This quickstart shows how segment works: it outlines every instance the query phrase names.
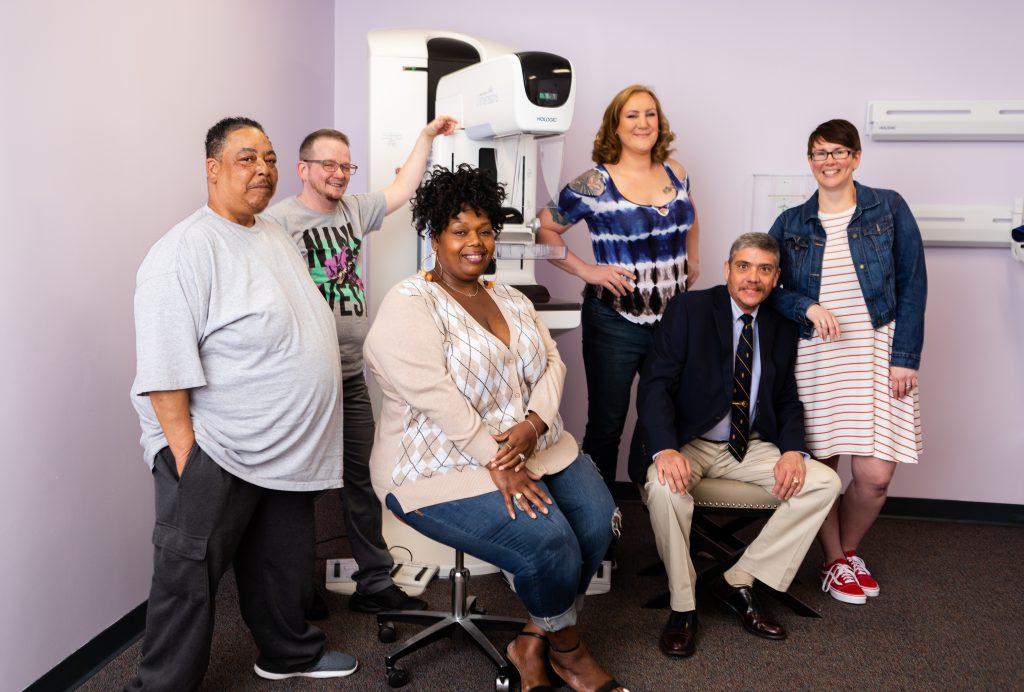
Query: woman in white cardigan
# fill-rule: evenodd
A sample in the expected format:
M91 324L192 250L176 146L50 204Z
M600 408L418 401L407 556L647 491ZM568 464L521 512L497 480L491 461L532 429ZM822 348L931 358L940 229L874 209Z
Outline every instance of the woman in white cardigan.
M464 165L454 172L437 168L417 192L413 205L413 220L419 233L428 232L436 255L433 269L399 283L386 295L364 345L365 358L383 391L384 399L371 461L373 487L389 509L422 534L512 572L516 591L531 617L523 632L508 645L508 658L520 673L522 690L550 690L546 662L574 689L605 692L623 688L602 669L581 642L575 622L582 597L618 527L618 513L599 473L563 426L558 411L566 371L555 344L527 297L511 287L482 281L501 226L504 191L482 172Z

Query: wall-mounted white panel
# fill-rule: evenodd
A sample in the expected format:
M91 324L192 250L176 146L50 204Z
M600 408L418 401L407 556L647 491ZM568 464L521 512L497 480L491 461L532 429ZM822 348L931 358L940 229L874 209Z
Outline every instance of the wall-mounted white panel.
M912 205L911 210L919 225L925 246L950 247L1008 247L1010 243L1010 231L1012 227L1013 209L1009 206Z
M1024 100L989 100L985 101L869 101L867 107L867 133L875 140L968 141L988 140L993 141L1007 141L1024 140Z

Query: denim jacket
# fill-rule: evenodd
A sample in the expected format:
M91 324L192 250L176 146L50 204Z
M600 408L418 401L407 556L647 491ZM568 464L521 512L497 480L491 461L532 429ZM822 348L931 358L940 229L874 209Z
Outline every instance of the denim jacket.
M896 319L891 361L892 366L919 369L923 341L927 282L923 245L919 229L906 202L894 191L867 187L855 182L857 205L847 230L852 259L873 326L876 329ZM818 218L818 194L816 191L803 205L787 209L776 220L769 232L779 244L781 253L781 283L770 295L771 306L799 324L801 338L811 338L813 326L806 316L807 309L817 303L821 285L821 270L827 234Z

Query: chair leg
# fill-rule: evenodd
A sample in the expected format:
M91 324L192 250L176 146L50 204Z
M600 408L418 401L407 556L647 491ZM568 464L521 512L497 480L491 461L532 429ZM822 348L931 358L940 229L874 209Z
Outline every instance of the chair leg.
M480 629L486 631L509 631L522 629L526 624L526 620L519 618L500 616L496 616L477 614L472 614L469 619Z
M414 635L400 644L389 654L385 656L385 665L390 668L401 658L416 651L433 642L449 637L453 634L453 630L459 626L459 621L454 619L446 617Z
M385 666L389 685L393 687L404 685L408 678L405 672L397 668L396 664L402 658L434 642L444 638L460 639L463 634L468 634L474 645L498 667L498 679L507 682L510 674L509 665L504 656L488 639L483 631L520 630L527 622L520 618L487 615L473 612L475 597L468 595L469 572L464 568L462 551L456 551L456 563L450 575L451 589L451 608L450 612L432 611L390 611L377 614L379 628L397 621L429 626L398 645L385 658Z
M452 614L446 611L382 611L377 614L378 625L387 622L397 622L424 625L430 625L436 622L449 618Z
M778 601L790 609L799 616L804 617L822 618L822 615L798 598L787 591L780 591L758 582L759 587L761 588Z
M492 643L475 623L473 619L465 619L458 622L462 628L470 637L479 650L489 657L496 666L501 668L507 665L504 655L498 651ZM522 624L517 624L515 628L521 628Z

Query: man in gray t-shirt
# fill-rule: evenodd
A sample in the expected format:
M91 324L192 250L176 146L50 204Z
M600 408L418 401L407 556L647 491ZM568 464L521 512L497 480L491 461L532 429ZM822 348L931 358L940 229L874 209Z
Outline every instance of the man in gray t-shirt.
M260 650L254 672L267 679L345 676L357 669L354 657L325 650L324 632L305 623L304 612L313 597L309 576L314 565L313 492L339 486L342 444L341 369L336 354L335 330L329 310L311 282L301 258L279 224L259 215L276 191L276 155L260 124L246 118L227 118L211 127L206 139L208 203L173 228L154 245L138 270L135 300L137 371L131 397L140 417L145 460L153 472L155 486L154 573L149 599L142 659L130 689L196 689L208 664L217 586L226 569L234 567L242 614Z
M374 432L373 416L363 371L362 347L368 327L361 259L364 234L380 229L385 216L406 203L413 195L423 176L434 137L453 132L456 121L443 115L427 125L420 134L408 158L392 183L379 192L345 195L349 181L358 168L352 164L347 135L332 129L317 130L306 137L300 146L297 170L304 187L299 195L283 200L266 212L284 226L298 248L315 283L334 316L343 379L344 441L344 483L341 491L347 535L358 569L353 576L358 586L349 603L353 611L374 613L383 610L425 609L426 602L406 595L389 576L394 563L382 535L381 507L370 482L369 461Z

